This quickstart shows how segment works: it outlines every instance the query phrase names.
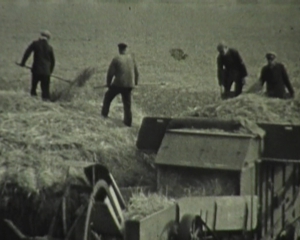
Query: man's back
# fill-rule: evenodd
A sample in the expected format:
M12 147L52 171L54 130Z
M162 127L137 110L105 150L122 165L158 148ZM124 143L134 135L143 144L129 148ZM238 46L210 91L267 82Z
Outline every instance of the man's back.
M218 67L222 69L223 67L224 66L226 70L232 71L230 70L235 70L240 72L241 77L246 77L247 75L247 71L242 59L239 53L236 49L230 48L229 48L227 53L224 55L219 54L218 59Z
M39 40L33 41L26 51L24 55L23 61L26 61L31 53L31 52L35 53L33 57L34 59L32 67L32 71L34 74L49 75L52 73L54 66L55 62L53 50L52 48L46 40L40 39Z
M137 70L135 62L133 58L130 54L121 54L117 56L112 60L112 61L108 71L108 76L107 76L109 81L113 80L111 85L114 86L121 87L125 87L132 88L137 84L136 79Z

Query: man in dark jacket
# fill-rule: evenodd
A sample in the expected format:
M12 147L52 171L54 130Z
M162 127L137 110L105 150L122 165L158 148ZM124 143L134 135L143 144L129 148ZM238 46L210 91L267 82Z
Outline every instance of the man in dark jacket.
M217 71L219 86L224 86L224 97L227 98L229 97L232 84L235 83L235 96L241 95L243 87L245 83L245 78L247 75L247 71L244 63L238 51L232 48L228 48L225 43L221 42L223 43L218 44L217 49L219 53L217 60Z
M264 83L266 83L267 96L271 97L278 98L286 98L286 92L285 87L287 88L292 98L294 95L294 91L289 79L289 77L286 70L284 65L282 63L276 62L276 54L271 52L266 54L266 58L268 62L268 64L262 68L260 77L260 81L263 87Z
M130 127L132 123L131 100L131 93L133 88L138 84L139 74L135 60L131 55L127 53L127 45L123 43L118 44L119 54L118 56L114 57L108 69L106 82L108 89L104 97L102 109L101 113L103 117L107 117L109 112L110 105L113 99L119 94L121 93L124 110L124 119L123 121L125 125Z
M31 96L37 96L36 89L39 81L41 85L42 97L43 100L50 100L50 76L54 69L55 63L55 59L53 49L48 42L50 39L51 35L49 31L46 30L41 32L41 35L39 39L34 41L29 45L24 54L20 65L24 67L26 63L32 52L34 53L33 58L33 62L31 70L32 74L31 89Z

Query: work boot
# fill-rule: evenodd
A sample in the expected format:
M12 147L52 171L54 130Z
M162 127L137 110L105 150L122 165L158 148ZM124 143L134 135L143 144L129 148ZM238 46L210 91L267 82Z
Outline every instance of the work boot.
M124 125L128 127L131 127L133 125L131 123L127 123L124 121L123 120Z
M101 118L107 119L108 117L108 115L106 115L102 113L100 114Z

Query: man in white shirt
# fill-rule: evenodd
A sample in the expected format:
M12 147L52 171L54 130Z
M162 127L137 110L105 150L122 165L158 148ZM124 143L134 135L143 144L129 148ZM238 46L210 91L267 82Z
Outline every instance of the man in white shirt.
M127 53L127 44L123 43L118 44L119 53L111 62L107 73L107 77L106 82L108 89L104 97L101 113L103 117L107 117L109 112L110 105L113 99L119 94L121 94L124 108L124 117L123 121L125 125L130 127L132 123L131 100L131 94L132 90L138 83L139 78L139 74L136 63L134 57Z

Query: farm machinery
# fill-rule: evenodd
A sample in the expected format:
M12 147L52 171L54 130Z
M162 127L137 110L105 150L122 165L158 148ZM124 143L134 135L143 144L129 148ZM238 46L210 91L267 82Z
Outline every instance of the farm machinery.
M156 153L155 164L157 171L157 190L163 190L170 196L177 200L172 205L139 220L125 219L123 213L127 209L122 193L108 169L99 164L92 164L83 168L86 181L68 186L66 193L71 200L78 199L82 202L79 208L72 206L72 202L63 197L58 213L51 226L46 239L93 240L113 239L134 240L199 240L260 239L264 240L279 239L299 240L300 202L300 126L294 125L262 123L252 124L241 121L229 121L198 118L163 118L147 117L143 119L137 139L137 148L143 151ZM73 216L68 216L67 212L74 212ZM244 127L248 132L239 130ZM19 238L26 239L20 233Z
M168 188L170 194L178 198L179 214L179 229L185 229L179 233L179 239L261 239L265 240L278 239L300 239L299 229L300 209L300 126L289 124L253 123L243 120L235 121L201 118L153 118L149 117L144 119L138 136L137 147L144 150L156 152L157 184L158 189ZM203 191L202 182L216 181L217 178L218 184L207 184ZM210 188L219 188L218 192ZM243 127L246 131L240 131Z

